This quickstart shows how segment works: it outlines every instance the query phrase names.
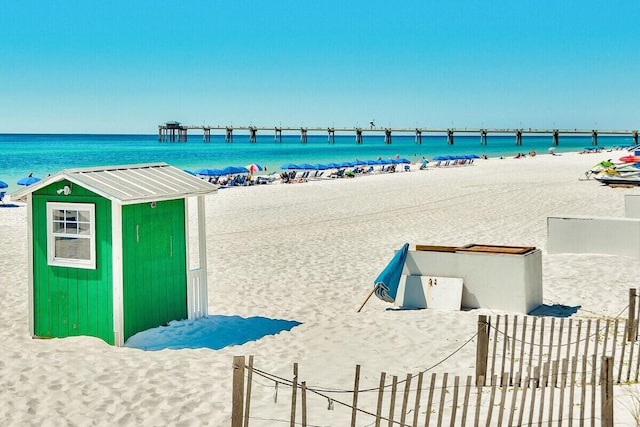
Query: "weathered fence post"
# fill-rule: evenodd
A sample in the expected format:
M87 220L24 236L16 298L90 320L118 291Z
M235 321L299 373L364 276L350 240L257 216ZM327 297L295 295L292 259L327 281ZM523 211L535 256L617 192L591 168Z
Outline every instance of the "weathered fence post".
M359 383L360 375L360 365L356 365L356 370L354 384L353 397L352 406L352 410L351 427L355 427L356 423L357 410L358 396Z
M297 397L298 375L298 364L297 362L293 364L293 375L294 375L292 387L291 410L290 427L295 427L296 421L296 403Z
M635 288L630 288L629 291L629 306L628 310L629 314L628 316L629 322L629 327L627 331L627 341L635 341L637 335L636 324L636 292L637 292Z
M244 427L249 427L249 420L251 400L252 386L253 365L254 361L254 355L249 356L249 361L247 377L246 396L246 401L244 404L245 408L244 409Z
M243 427L244 385L244 378L245 360L244 356L234 356L233 361L233 378L232 401L232 410L231 427Z
M601 427L613 427L614 423L613 402L613 358L611 357L603 356L601 366Z
M488 350L489 342L489 327L487 315L481 315L478 317L477 332L476 368L476 386L484 386L484 382L487 374ZM482 384L479 382L482 377Z

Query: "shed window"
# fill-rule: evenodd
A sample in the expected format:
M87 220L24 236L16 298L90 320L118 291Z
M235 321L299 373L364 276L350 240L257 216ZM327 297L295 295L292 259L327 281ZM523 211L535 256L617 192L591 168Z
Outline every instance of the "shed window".
M94 204L78 203L68 203L48 202L47 207L48 265L90 269L95 269L96 265L95 254L95 208Z

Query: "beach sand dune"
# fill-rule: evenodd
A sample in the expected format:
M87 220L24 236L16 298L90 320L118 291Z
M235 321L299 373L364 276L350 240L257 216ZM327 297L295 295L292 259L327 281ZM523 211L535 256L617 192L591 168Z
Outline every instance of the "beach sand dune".
M35 340L28 335L26 212L24 207L0 209L1 249L0 326L0 396L0 417L5 425L230 425L232 356L254 354L256 368L291 379L293 362L299 362L300 378L313 386L340 389L352 388L355 364L363 365L362 385L376 387L381 370L400 378L438 365L432 372L466 376L474 373L475 343L464 345L475 333L478 314L503 314L489 310L452 311L400 310L373 297L360 314L356 311L371 289L375 277L402 244L464 245L470 243L533 246L543 249L544 303L579 307L576 318L615 317L625 308L628 289L637 285L640 260L606 255L546 254L546 223L548 215L561 214L624 216L624 194L639 193L637 188L611 188L580 179L598 159L590 155L566 154L559 156L540 155L534 158L477 160L474 165L344 179L312 181L303 184L258 186L223 190L207 199L207 246L209 262L209 313L293 320L303 323L290 331L219 351L204 349L148 351L111 347L93 337ZM280 425L271 419L287 419L288 393L284 387L274 404L275 384L265 379L256 379L252 425ZM327 402L315 397L309 413L318 425L344 425L350 411L326 411ZM630 412L617 402L616 421L631 422Z

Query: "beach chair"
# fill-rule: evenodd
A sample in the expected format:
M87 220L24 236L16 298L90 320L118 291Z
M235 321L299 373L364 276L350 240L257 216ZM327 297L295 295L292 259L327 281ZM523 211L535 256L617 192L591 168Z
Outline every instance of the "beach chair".
M1 192L0 193L0 203L3 205L5 205L4 198L6 194L7 193L3 191Z

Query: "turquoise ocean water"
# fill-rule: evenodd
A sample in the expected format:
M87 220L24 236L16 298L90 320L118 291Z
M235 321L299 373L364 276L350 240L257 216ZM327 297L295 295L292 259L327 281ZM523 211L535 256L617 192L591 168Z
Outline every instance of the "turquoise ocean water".
M398 155L416 162L423 156L430 159L436 155L469 154L486 155L490 157L512 156L520 152L528 153L532 148L540 154L545 153L552 144L552 135L523 135L522 146L517 146L513 135L488 135L487 145L480 145L480 135L456 134L453 146L448 144L445 135L423 134L422 144L416 144L414 136L393 134L392 144L384 144L384 135L365 134L363 144L355 144L355 134L335 135L335 143L329 143L327 135L308 135L308 143L301 143L299 134L283 135L282 142L276 142L273 134L258 134L257 142L250 143L246 134L234 134L234 142L224 142L224 135L212 135L211 142L203 142L202 134L189 134L188 142L179 143L159 142L156 135L0 134L0 180L9 184L9 192L16 191L18 179L32 173L41 178L64 169L94 166L117 165L157 162L165 162L182 169L217 168L234 165L240 167L254 162L267 167L269 172L279 169L280 165L287 163L320 163L388 158ZM561 136L556 152L580 151L591 146L591 136ZM598 136L598 146L602 148L633 145L632 136Z

